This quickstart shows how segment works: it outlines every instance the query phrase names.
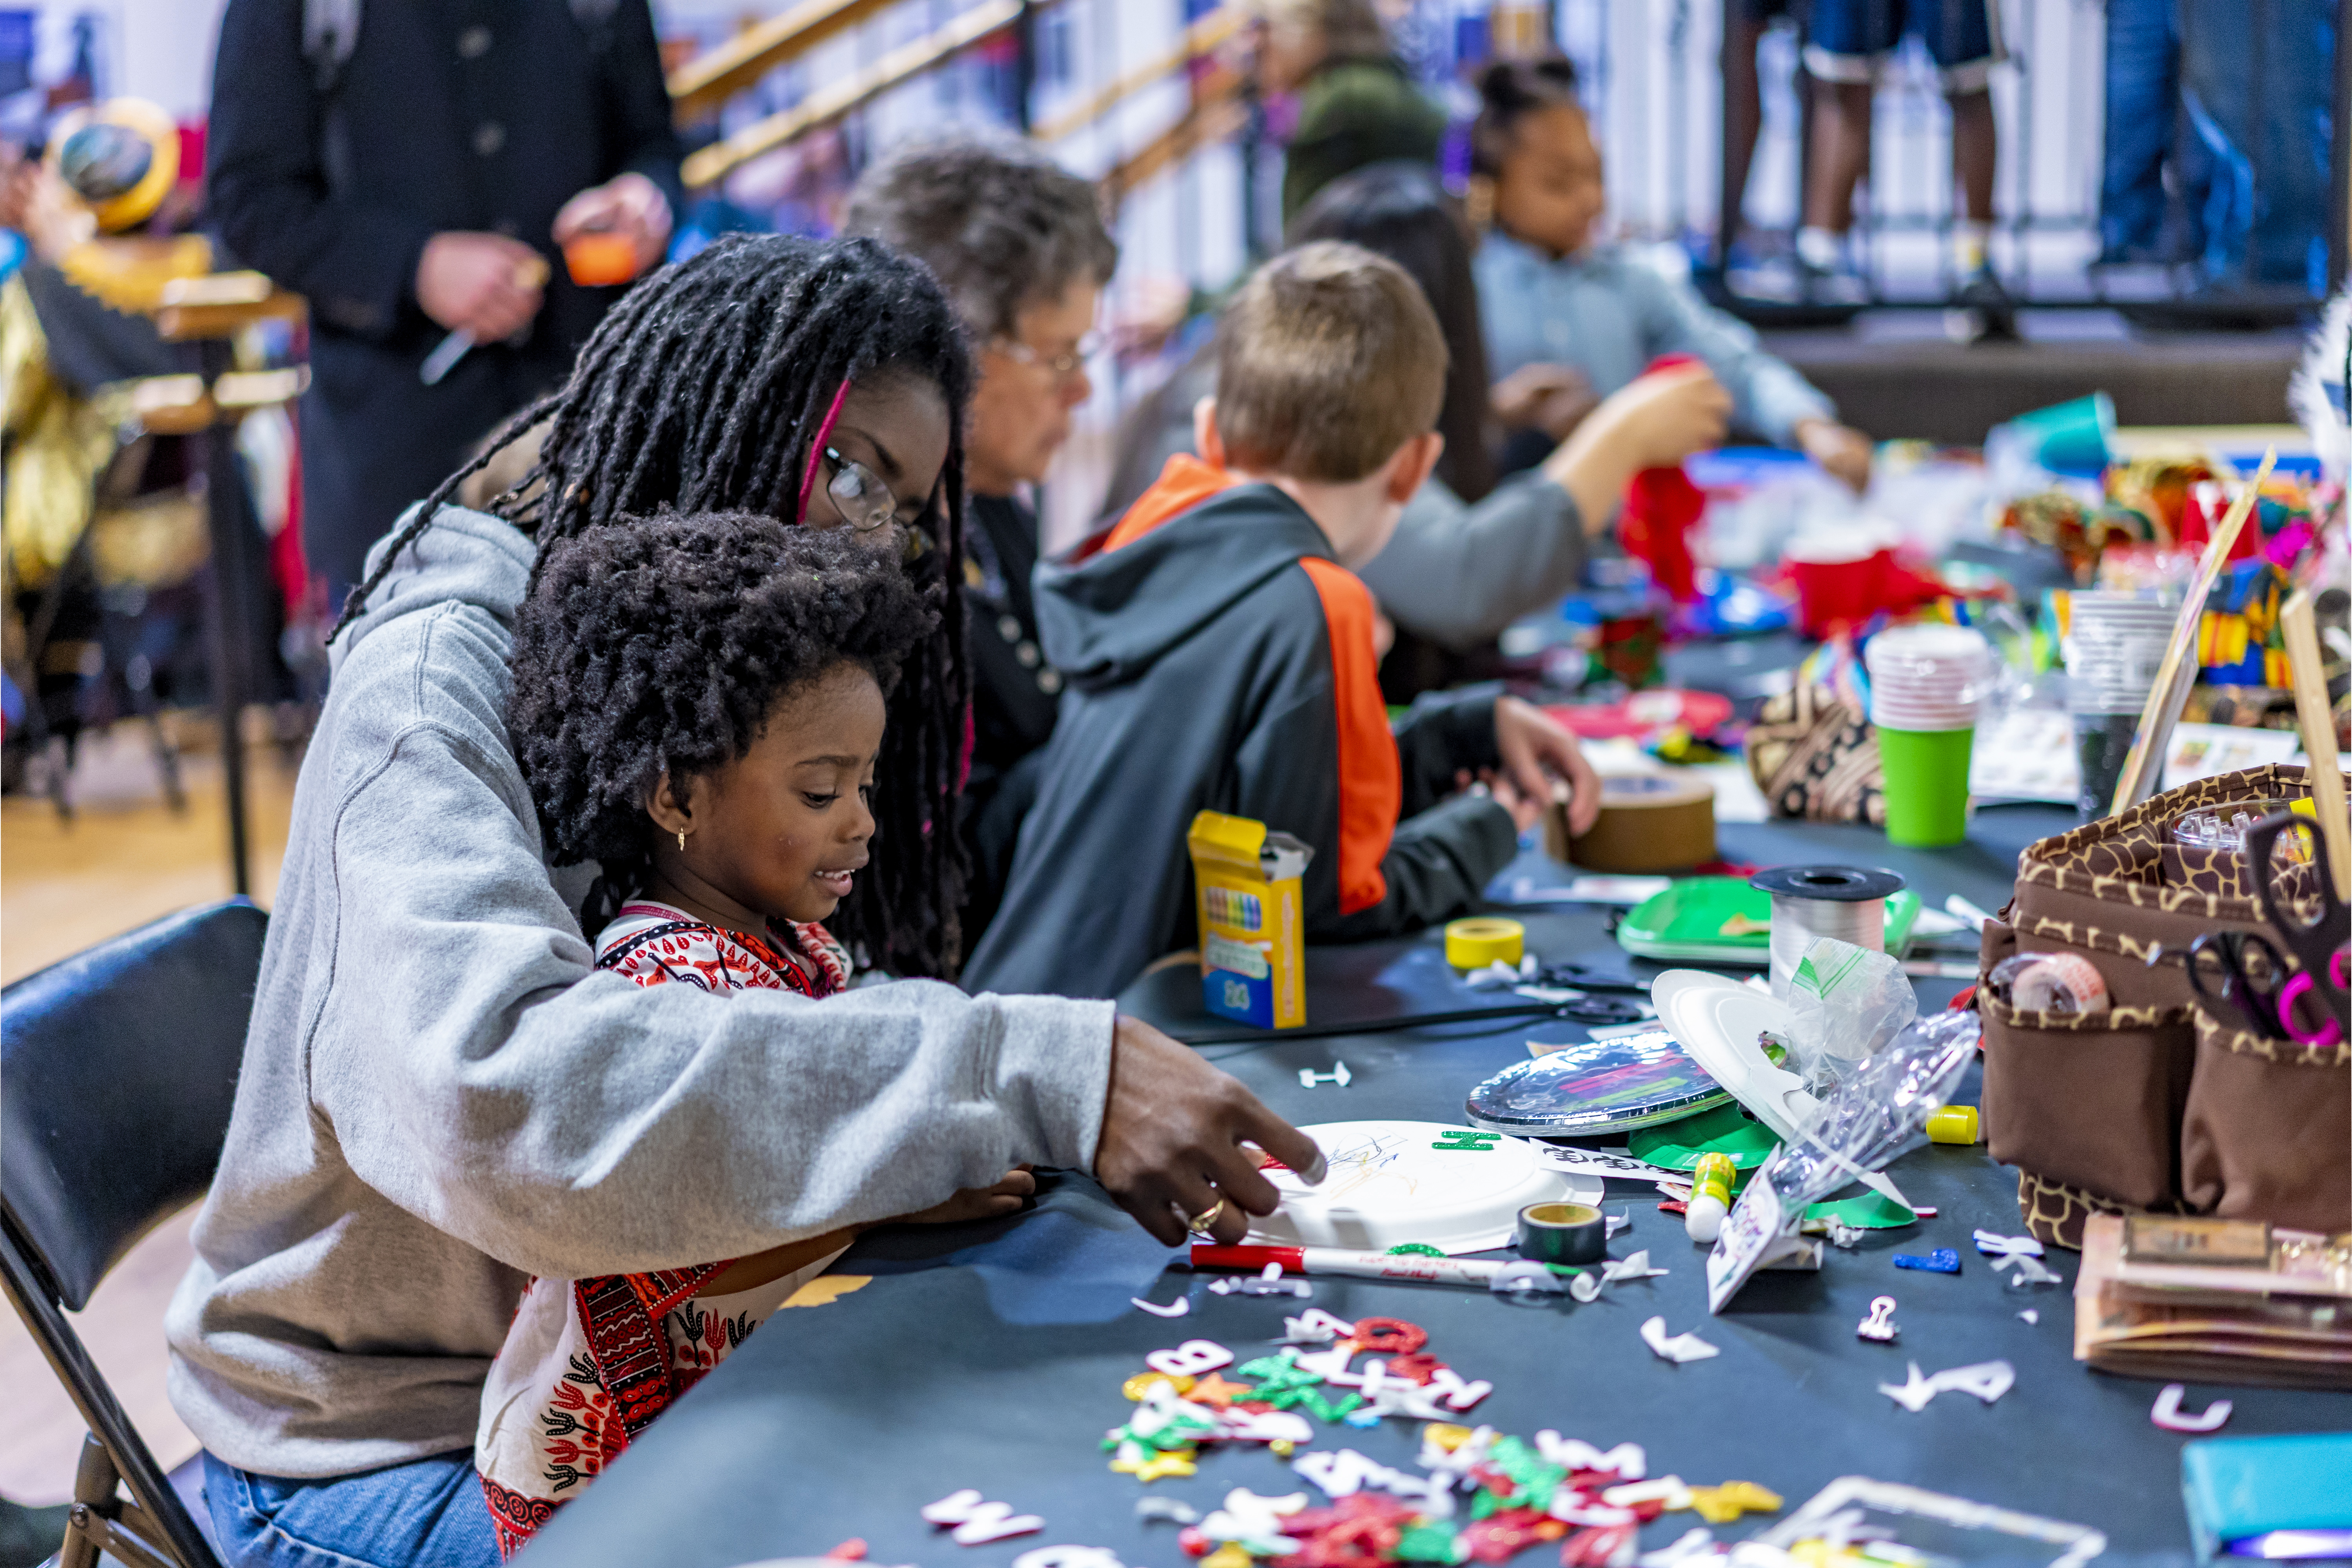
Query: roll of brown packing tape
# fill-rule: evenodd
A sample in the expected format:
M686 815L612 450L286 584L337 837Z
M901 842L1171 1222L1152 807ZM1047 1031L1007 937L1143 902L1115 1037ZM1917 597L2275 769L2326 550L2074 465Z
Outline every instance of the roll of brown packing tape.
M1579 867L1605 873L1649 873L1684 870L1717 858L1712 784L1703 779L1670 774L1613 775L1603 779L1601 813L1591 830L1568 843L1567 860Z

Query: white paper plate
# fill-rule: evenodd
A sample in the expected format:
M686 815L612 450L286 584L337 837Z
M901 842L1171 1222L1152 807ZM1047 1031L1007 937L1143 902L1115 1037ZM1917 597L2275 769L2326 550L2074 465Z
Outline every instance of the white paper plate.
M1768 1030L1785 1040L1791 1035L1794 1016L1785 1002L1733 980L1696 970L1671 970L1656 977L1651 996L1664 1026L1704 1069L1783 1141L1791 1140L1819 1108L1799 1076L1774 1065L1758 1042L1759 1034Z
M1266 1171L1284 1199L1275 1214L1253 1224L1250 1242L1380 1251L1405 1242L1433 1246L1450 1255L1511 1246L1520 1208L1533 1203L1566 1200L1598 1205L1606 1188L1600 1179L1570 1176L1551 1167L1538 1149L1524 1140L1443 1124L1395 1120L1323 1123L1301 1128L1326 1153L1330 1171L1320 1187L1307 1187L1286 1168ZM1486 1146L1476 1153L1433 1146L1470 1138Z
M1767 1029L1784 1039L1790 1037L1794 1016L1785 1002L1726 977L1696 970L1672 970L1657 976L1651 994L1661 1021L1685 1050L1742 1105L1785 1142L1794 1140L1818 1111L1818 1103L1796 1075L1771 1063L1758 1039ZM1865 1173L1858 1180L1906 1208L1916 1208L1884 1173Z

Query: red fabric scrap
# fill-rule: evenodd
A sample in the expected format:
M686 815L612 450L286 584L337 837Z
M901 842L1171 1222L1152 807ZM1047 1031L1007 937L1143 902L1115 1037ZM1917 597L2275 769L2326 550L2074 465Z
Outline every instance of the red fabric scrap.
M1560 1556L1562 1568L1608 1568L1630 1542L1634 1533L1634 1527L1626 1525L1586 1527L1569 1537L1563 1544Z
M1463 1527L1457 1540L1471 1561L1493 1564L1503 1563L1518 1552L1541 1539L1537 1531L1548 1516L1530 1507L1503 1510Z

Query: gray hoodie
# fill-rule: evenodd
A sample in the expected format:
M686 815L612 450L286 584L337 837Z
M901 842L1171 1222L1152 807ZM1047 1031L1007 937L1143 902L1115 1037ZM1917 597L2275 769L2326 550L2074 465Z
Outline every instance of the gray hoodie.
M173 1404L208 1450L231 1465L271 1476L325 1477L386 1466L471 1445L481 1384L529 1275L566 1278L708 1262L929 1205L1023 1162L1090 1169L1108 1083L1112 1011L1108 1003L965 995L938 982L891 983L816 1002L784 993L646 989L596 970L574 914L593 867L554 874L503 723L512 618L533 558L530 541L496 518L444 511L340 644L332 690L302 768L226 1147L193 1237L197 1256L167 1315Z

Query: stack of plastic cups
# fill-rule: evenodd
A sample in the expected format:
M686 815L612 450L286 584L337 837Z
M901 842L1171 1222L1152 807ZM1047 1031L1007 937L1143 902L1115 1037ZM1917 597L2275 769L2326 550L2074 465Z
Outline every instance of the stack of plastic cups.
M1906 847L1929 847L1959 844L1966 835L1973 735L1979 706L1991 689L1996 658L1986 638L1973 628L1938 624L1894 627L1869 640L1864 660L1871 682L1871 719L1876 729L1884 774L1883 794L1889 842Z
M2078 811L2084 823L2109 816L2115 790L2179 614L2178 605L2157 597L2120 592L2077 592L2068 595L2068 631L2062 644L2079 769Z

